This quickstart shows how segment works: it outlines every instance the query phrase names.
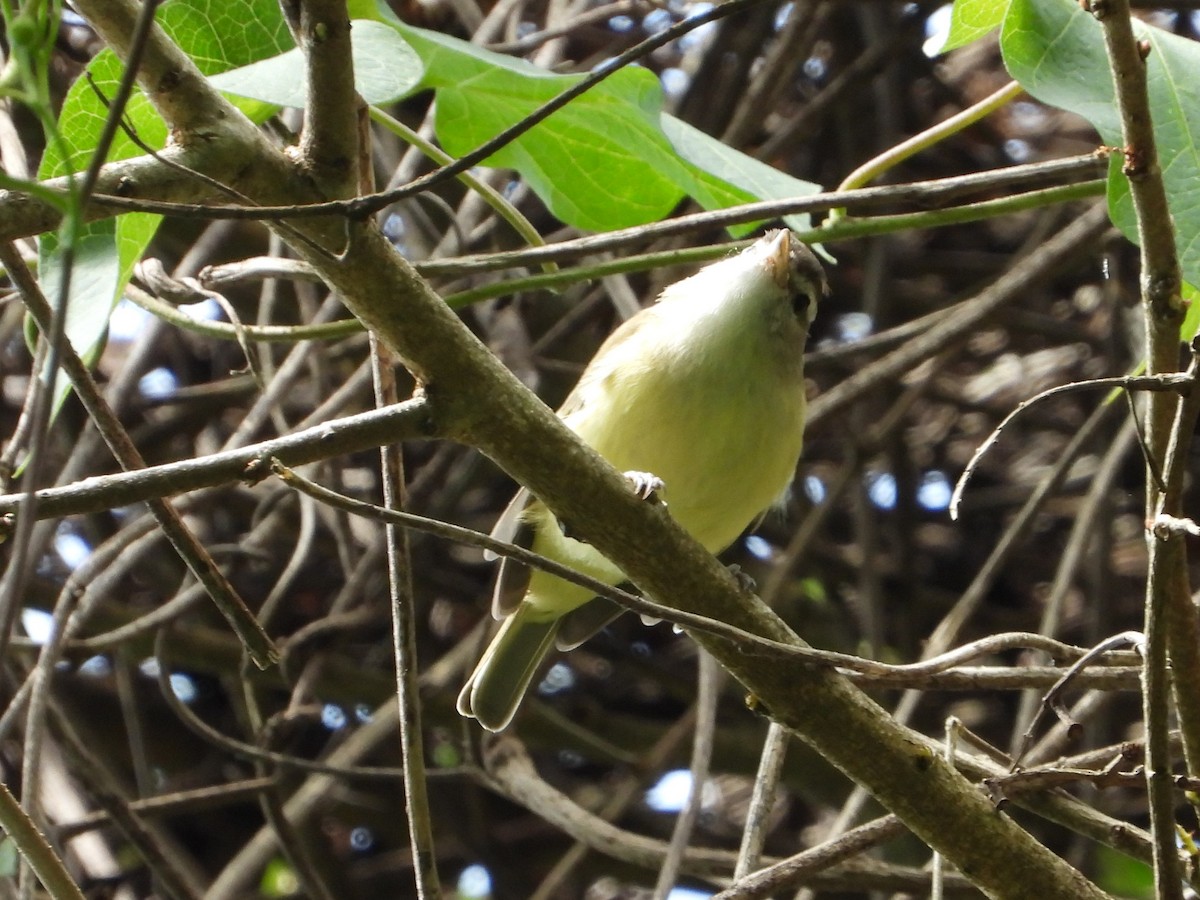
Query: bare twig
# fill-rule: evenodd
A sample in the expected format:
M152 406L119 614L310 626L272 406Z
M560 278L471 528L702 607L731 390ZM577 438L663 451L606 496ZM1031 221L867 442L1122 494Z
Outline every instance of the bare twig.
M248 608L200 542L169 503L157 499L150 502L151 510L173 547L200 582L204 584L214 602L245 644L255 663L264 668L274 663L278 653ZM97 388L88 370L72 347L64 345L62 352L63 366L87 410L117 459L126 470L145 469L145 462ZM24 262L10 245L0 245L0 261L21 288L23 299L41 328L49 333L54 315ZM9 633L6 628L0 634L0 652Z
M673 828L672 837L660 868L653 895L654 900L665 900L675 885L684 855L691 841L692 833L704 805L705 788L708 783L716 728L716 714L721 685L725 679L725 673L710 655L701 650L699 656L696 707L697 711L691 759L689 764L690 790Z
M1172 392L1181 394L1193 390L1194 376L1178 373L1171 373L1155 376L1123 376L1094 379L1057 386L1047 389L1020 403L1010 412L975 451L955 486L949 508L951 519L957 519L964 490L980 460L1002 435L1004 429L1020 414L1030 407L1052 397L1084 390L1118 387L1126 391Z
M1173 226L1158 156L1146 82L1146 62L1134 34L1128 0L1104 0L1091 6L1101 24L1121 119L1125 159L1123 173L1128 177L1141 249L1143 314L1146 326L1148 374L1171 372L1178 368L1179 329L1184 317L1179 263ZM1146 644L1143 711L1147 740L1146 774L1155 847L1155 894L1168 900L1183 896L1176 845L1176 827L1170 782L1168 645L1172 605L1191 602L1186 585L1186 556L1181 539L1151 542L1144 630ZM1169 468L1167 453L1179 401L1164 395L1150 400L1146 432L1152 458ZM1146 494L1147 519L1157 512L1179 513L1178 507L1163 509L1160 503L1170 494L1148 487ZM1189 624L1187 640L1196 640L1195 610L1173 617ZM1185 454L1191 434L1175 436L1176 451ZM1187 658L1195 661L1194 650Z

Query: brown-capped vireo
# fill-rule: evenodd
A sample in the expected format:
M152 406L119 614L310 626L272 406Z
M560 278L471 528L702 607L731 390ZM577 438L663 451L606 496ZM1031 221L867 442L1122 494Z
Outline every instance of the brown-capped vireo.
M636 473L644 487L646 472L661 480L660 494L672 516L710 552L722 552L757 518L786 495L801 451L806 412L803 351L817 301L827 290L823 269L814 254L789 231L777 229L742 251L664 289L657 302L625 322L605 341L558 412L565 423L617 469ZM577 646L617 608L583 588L506 558L501 564L493 601L493 614L504 621L459 696L458 710L494 732L507 727L539 666L556 641L561 650ZM612 585L626 580L620 569L591 546L567 535L549 510L523 489L514 497L493 531L493 538L512 541Z

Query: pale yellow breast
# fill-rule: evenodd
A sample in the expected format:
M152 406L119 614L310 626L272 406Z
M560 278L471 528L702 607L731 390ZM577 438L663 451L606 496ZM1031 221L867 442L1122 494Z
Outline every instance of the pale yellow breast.
M760 514L776 501L792 479L802 443L805 401L802 382L746 377L740 366L731 370L650 359L646 368L627 366L609 373L605 383L594 385L579 408L566 417L567 424L619 470L648 471L665 481L664 498L672 515L711 552L723 550Z

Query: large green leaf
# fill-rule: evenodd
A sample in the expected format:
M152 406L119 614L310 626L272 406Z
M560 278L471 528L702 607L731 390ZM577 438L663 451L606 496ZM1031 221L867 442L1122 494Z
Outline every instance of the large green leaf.
M686 194L710 209L758 199L779 199L814 193L819 187L787 176L662 114L662 87L650 71L631 66L616 73L492 156L487 163L518 170L553 212L564 222L597 231L638 225L665 217ZM582 75L555 75L526 62L497 54L448 36L393 23L422 58L426 73L421 86L436 89L438 137L449 152L459 156L486 142L580 80Z
M392 102L411 92L420 82L422 74L421 59L393 28L375 21L355 21L351 35L356 89L368 104L377 105ZM303 57L298 48L281 54L211 76L210 81L221 90L239 97L263 101L272 111L278 107L303 107L306 101Z
M1083 115L1096 128L1105 145L1122 145L1120 120L1100 24L1073 0L1011 0L1002 30L1001 45L1007 68L1029 93L1045 102ZM1157 147L1176 232L1176 238L1184 279L1193 284L1200 283L1200 155L1196 149L1200 138L1200 54L1199 44L1134 20L1137 37L1148 42L1147 81ZM1137 240L1136 223L1129 197L1128 179L1121 173L1119 153L1112 161L1108 183L1109 207L1114 223L1132 240Z
M666 216L685 195L681 183L688 180L688 171L658 126L663 94L653 73L633 66L620 71L493 155L485 164L518 170L557 217L582 229L605 230L646 223ZM441 34L401 25L398 30L424 60L426 74L421 86L436 89L436 129L441 143L452 155L463 155L489 140L582 79L580 75L556 75L521 60L506 57Z
M84 360L90 364L98 356L111 312L115 287L121 280L116 219L107 219L85 225L73 243L74 254L67 298L65 330L66 338ZM39 243L39 281L43 292L53 307L59 308L65 270L65 258L57 234L44 236ZM64 374L58 372L54 386L54 410L58 409L69 393L70 384ZM42 371L41 378L48 381L50 372Z
M76 250L77 273L72 277L66 331L76 351L87 360L98 356L112 309L160 223L160 216L129 213L109 222L86 226ZM279 53L292 43L275 0L168 0L157 11L157 21L207 75ZM84 170L95 150L108 112L106 102L116 94L123 68L115 54L105 49L88 64L87 77L78 78L68 92L60 111L57 141L51 141L38 169L39 180ZM136 90L125 108L125 120L142 145L161 150L167 139L167 128L144 95ZM57 234L42 235L39 252L42 287L52 300L56 297L63 259ZM107 156L109 162L144 154L143 148L123 131L117 133ZM56 400L60 404L68 387L61 382Z
M946 52L968 44L985 36L1001 26L1006 10L1006 3L995 0L955 0L952 8L950 29L945 43L938 52Z
M820 193L820 186L793 177L734 149L694 127L672 116L664 114L660 120L661 127L677 153L689 164L696 182L688 193L707 209L720 208L759 199L798 197ZM811 228L811 218L807 213L785 217L785 222L795 230L803 231ZM736 235L749 232L755 228L752 224L729 229Z

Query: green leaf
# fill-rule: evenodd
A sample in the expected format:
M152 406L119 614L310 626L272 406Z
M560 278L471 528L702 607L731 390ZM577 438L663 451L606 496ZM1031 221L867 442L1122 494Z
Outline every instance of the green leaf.
M1181 294L1186 306L1186 314L1180 330L1180 338L1183 343L1190 343L1200 332L1200 290L1190 283L1185 282L1182 286Z
M590 230L605 230L641 224L665 217L685 195L680 182L688 179L687 170L657 125L663 98L656 77L645 69L623 69L489 158L485 164L518 170L555 215L563 221ZM402 25L399 31L425 61L424 87L437 89L436 131L448 153L460 156L483 144L580 80L583 76L554 74L521 60L496 54L451 37Z
M118 251L117 222L113 218L84 225L74 247L74 256L68 295L65 328L66 337L77 353L90 365L98 357L111 312L117 298L116 289L121 282L121 261ZM39 280L44 294L52 307L59 308L64 272L63 248L56 233L42 235L39 241ZM70 390L69 380L59 372L54 387L54 409L56 413ZM51 373L44 369L42 379L48 381Z
M1120 143L1120 118L1115 106L1115 92L1105 53L1100 27L1093 17L1070 0L1012 0L1002 28L1001 48L1006 68L1028 93L1045 103L1075 112L1088 120L1108 143Z
M971 43L985 36L1001 26L1006 10L1006 3L993 0L955 0L951 12L951 24L946 42L938 52L943 53Z
M201 71L208 75L279 54L293 45L274 0L240 0L235 4L213 0L169 0L158 9L157 22L196 62ZM38 172L41 179L84 169L98 141L107 112L106 101L115 95L123 67L112 51L104 50L93 59L87 70L95 87L84 77L77 79L64 100L59 122L67 153L52 145L48 148ZM135 90L126 109L126 120L143 143L157 150L165 145L167 128L143 94ZM124 132L118 134L107 159L124 159L144 153Z
M420 82L423 70L421 60L394 28L372 21L361 20L353 23L351 38L356 88L368 104L377 105L392 102L410 93ZM212 76L209 80L221 90L227 93L264 102L272 107L303 107L305 103L304 59L299 49L292 49L280 55Z
M86 361L98 357L107 329L108 319L122 289L157 230L161 217L148 214L131 214L86 226L76 252L77 270L73 276L68 309L67 330L73 346ZM172 0L159 7L156 20L206 74L278 54L292 43L275 0L240 0L235 5L221 0ZM87 68L88 77L79 77L66 94L59 117L60 143L50 142L39 168L39 180L84 170L95 150L108 112L106 102L116 94L123 68L116 55L107 49L96 56ZM142 144L157 150L166 145L167 127L144 95L136 90L125 108L125 120ZM54 303L61 277L61 249L57 235L42 235L40 275L44 293ZM142 155L145 151L122 130L112 143L107 159L111 161ZM56 409L70 390L64 378L56 386Z
M707 208L717 208L757 199L777 199L813 193L816 186L793 179L662 114L663 95L657 77L638 66L619 71L492 156L486 164L518 170L557 217L571 225L592 230L607 230L643 224L666 217L687 194ZM437 90L436 130L444 148L453 155L463 155L486 142L580 80L578 75L555 75L524 61L497 54L447 36L403 25L396 26L425 62L423 86Z
M1041 101L1081 114L1097 129L1104 144L1120 146L1122 142L1121 126L1099 22L1071 0L1011 0L1000 41L1007 68L1026 90ZM1185 281L1200 285L1200 132L1200 86L1194 73L1200 70L1200 44L1165 32L1135 19L1133 23L1137 37L1148 42L1147 85L1160 164L1176 232L1177 247ZM1108 194L1110 217L1125 235L1136 242L1137 234L1127 178L1121 171L1121 159L1114 157L1109 168Z
M759 199L782 199L814 195L821 192L820 186L791 176L734 149L694 127L672 116L663 114L659 122L675 150L691 167L697 184L689 193L705 208L719 208ZM788 226L798 231L811 229L811 218L807 213L784 217ZM754 231L755 224L729 229L737 236ZM712 174L720 172L719 178Z

